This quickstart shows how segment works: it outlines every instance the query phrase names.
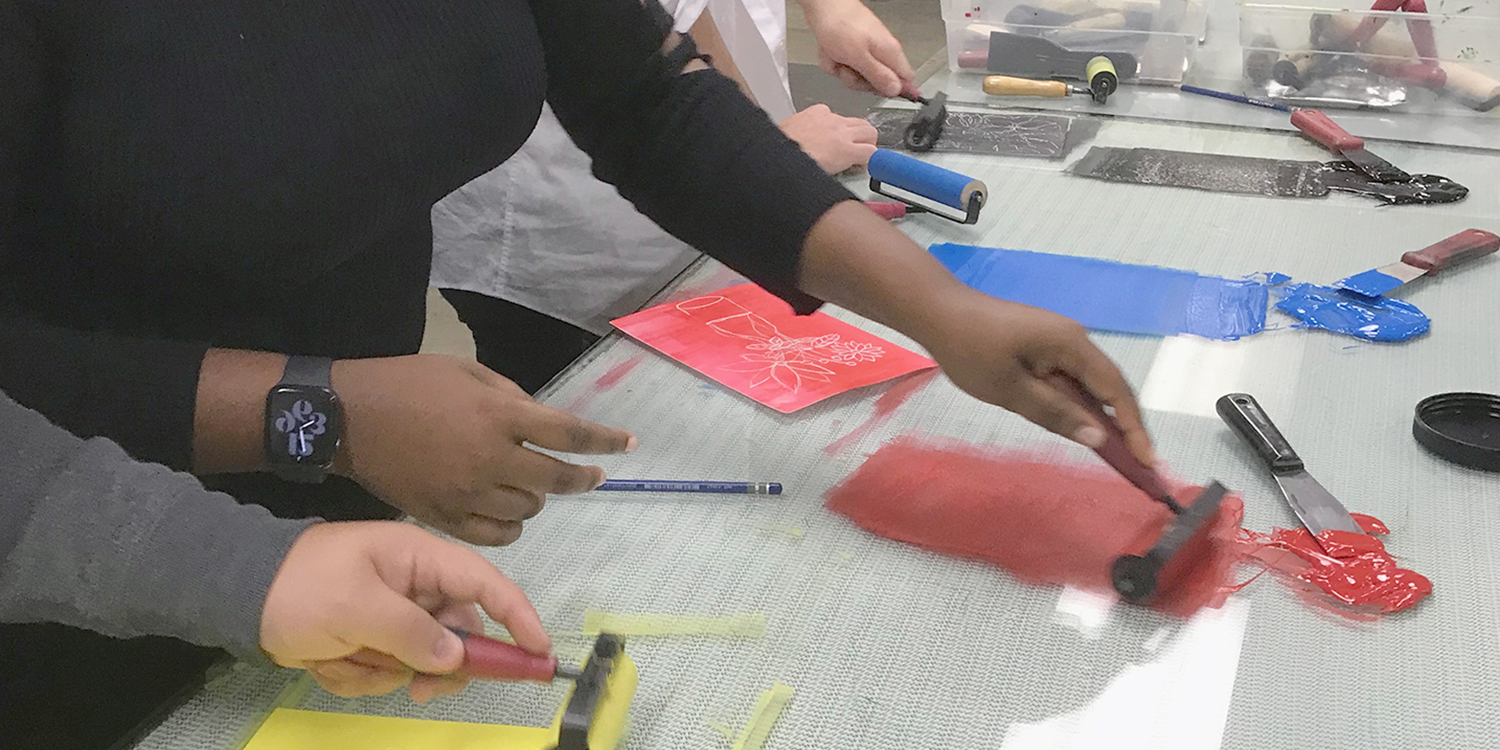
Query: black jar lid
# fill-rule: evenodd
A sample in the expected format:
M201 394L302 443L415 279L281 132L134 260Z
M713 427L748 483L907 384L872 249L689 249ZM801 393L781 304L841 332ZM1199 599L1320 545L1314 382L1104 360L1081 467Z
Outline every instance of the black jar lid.
M1449 461L1471 468L1489 471L1500 471L1500 396L1482 393L1457 392L1434 395L1423 400L1417 404L1412 436L1422 445L1434 454Z

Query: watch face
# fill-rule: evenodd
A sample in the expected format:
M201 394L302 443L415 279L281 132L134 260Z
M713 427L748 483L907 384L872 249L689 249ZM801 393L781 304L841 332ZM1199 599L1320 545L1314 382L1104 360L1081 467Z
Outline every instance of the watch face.
M337 400L331 391L313 386L282 385L272 390L267 401L267 419L271 427L266 434L268 456L276 462L325 467L331 466L341 434L341 414Z

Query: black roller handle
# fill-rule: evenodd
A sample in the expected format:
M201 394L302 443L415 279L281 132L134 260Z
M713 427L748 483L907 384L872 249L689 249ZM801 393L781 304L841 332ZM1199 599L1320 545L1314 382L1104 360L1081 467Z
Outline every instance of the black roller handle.
M1221 397L1216 403L1216 409L1223 421L1241 436L1269 466L1273 472L1280 474L1304 470L1304 463L1256 400L1247 393L1232 393Z

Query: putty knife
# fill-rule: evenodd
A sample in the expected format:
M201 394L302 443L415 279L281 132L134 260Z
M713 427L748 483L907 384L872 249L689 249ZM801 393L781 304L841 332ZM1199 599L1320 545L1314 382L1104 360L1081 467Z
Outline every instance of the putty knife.
M1423 249L1405 253L1399 262L1360 273L1335 282L1333 286L1368 297L1382 296L1422 276L1435 275L1448 265L1468 261L1493 253L1500 248L1500 236L1479 229L1467 229Z
M1365 533L1340 502L1307 472L1302 460L1253 397L1244 393L1233 393L1221 397L1216 403L1216 410L1223 420L1242 437L1269 466L1288 504L1310 532L1322 545L1321 533L1327 530L1337 530L1361 534Z

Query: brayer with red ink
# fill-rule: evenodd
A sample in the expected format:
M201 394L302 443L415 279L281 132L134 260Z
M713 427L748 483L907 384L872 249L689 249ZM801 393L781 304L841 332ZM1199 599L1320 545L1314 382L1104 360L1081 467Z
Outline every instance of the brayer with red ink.
M1167 589L1191 567L1192 561L1184 558L1178 565L1169 565L1181 556L1194 554L1200 547L1189 543L1211 530L1227 491L1219 482L1210 482L1190 504L1178 503L1156 470L1140 462L1127 446L1123 431L1103 403L1070 375L1056 373L1048 381L1086 409L1104 429L1107 440L1094 451L1128 481L1154 500L1163 504L1174 514L1174 518L1151 548L1140 554L1124 554L1117 557L1110 572L1114 589L1127 601L1145 603Z

